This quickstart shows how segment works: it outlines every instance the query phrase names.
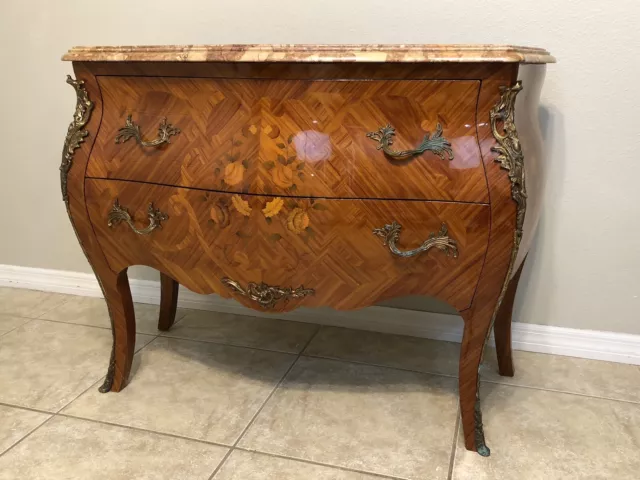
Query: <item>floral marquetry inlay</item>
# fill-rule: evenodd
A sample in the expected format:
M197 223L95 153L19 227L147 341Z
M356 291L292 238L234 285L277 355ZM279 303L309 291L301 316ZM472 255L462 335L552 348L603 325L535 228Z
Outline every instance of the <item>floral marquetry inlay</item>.
M284 203L283 198L278 197L266 203L265 207L262 211L267 219L277 215L283 207Z
M244 216L249 217L251 214L252 209L247 201L242 199L239 195L233 195L231 198L233 205L237 212Z
M248 196L246 200L239 194L230 195L229 201L219 200L209 207L209 223L223 230L241 219L248 220L259 209L271 233L267 237L272 240L280 240L285 233L290 233L300 237L306 243L316 234L311 227L314 216L321 211L326 211L327 207L324 203L318 202L314 199L300 199L276 197L264 197ZM241 231L237 234L242 238L250 238L251 234ZM204 202L209 202L210 194L206 192L203 196Z
M280 129L276 126L268 126L264 129L268 137L275 141L275 146L277 149L274 160L268 160L262 163L263 168L270 172L274 185L292 194L298 190L298 182L303 182L305 177L303 171L305 167L305 162L299 158L294 141L295 137L292 133L284 140L280 135Z

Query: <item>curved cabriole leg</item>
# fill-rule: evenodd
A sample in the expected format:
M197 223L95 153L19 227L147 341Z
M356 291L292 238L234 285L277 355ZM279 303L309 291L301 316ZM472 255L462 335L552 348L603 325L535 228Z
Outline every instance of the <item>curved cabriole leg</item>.
M174 323L176 315L179 284L175 280L163 273L160 273L161 285L161 292L160 311L158 325L158 330L165 331L169 330Z
M485 309L479 309L475 315L473 309L461 313L465 323L459 363L459 388L461 415L465 442L465 447L469 450L476 450L481 456L489 456L490 451L485 443L479 397L479 368L487 335L490 329L491 319L490 311Z
M105 380L99 391L105 393L110 391L119 392L126 386L130 372L135 348L135 318L133 304L126 269L118 274L101 274L99 278L104 294L111 320L113 336L113 344L110 362Z
M513 278L511 279L500 307L498 311L494 325L494 333L499 372L500 376L514 377L514 368L512 356L512 340L511 336L512 328L512 319L513 307L518 284L523 268L525 261L523 261Z

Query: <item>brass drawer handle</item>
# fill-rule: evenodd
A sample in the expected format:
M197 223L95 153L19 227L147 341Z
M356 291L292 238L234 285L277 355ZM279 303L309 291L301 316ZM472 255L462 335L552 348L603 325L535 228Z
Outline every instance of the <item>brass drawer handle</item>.
M149 203L148 210L149 225L142 229L136 228L131 217L126 208L120 206L118 199L116 199L112 208L108 216L108 227L112 228L117 225L122 221L126 222L137 235L149 235L154 230L158 228L162 228L161 222L168 219L168 215L162 212L158 209L153 209L153 203Z
M395 128L389 124L375 132L370 132L365 135L369 138L378 141L377 150L382 149L385 154L393 158L400 159L406 158L421 154L429 150L439 157L444 160L446 156L449 160L453 160L454 156L451 147L451 143L442 136L443 132L441 124L437 123L436 130L432 137L428 131L420 145L413 150L396 151L391 149L393 141L392 137L396 135Z
M180 129L172 125L167 123L167 119L164 117L159 126L158 132L158 136L155 140L147 141L143 141L140 131L140 126L132 121L132 116L128 115L125 124L125 126L119 129L115 139L115 143L118 144L126 142L131 138L135 138L136 142L143 147L154 147L166 143L170 143L170 137L179 133L180 133Z
M301 286L295 289L291 288L285 288L277 286L270 286L264 283L257 284L253 282L248 283L246 290L239 283L227 277L221 279L221 281L230 288L256 302L262 307L268 309L273 308L277 301L284 299L285 303L292 298L300 298L315 294L315 290L305 288Z
M401 257L413 257L434 247L446 253L448 257L450 253L454 258L458 258L458 248L455 240L449 238L447 226L443 222L439 232L430 234L428 239L419 247L413 250L403 251L397 248L396 243L399 239L399 235L402 227L395 221L391 224L380 228L376 228L372 231L375 235L380 236L384 240L383 244L388 246L390 251L394 254Z

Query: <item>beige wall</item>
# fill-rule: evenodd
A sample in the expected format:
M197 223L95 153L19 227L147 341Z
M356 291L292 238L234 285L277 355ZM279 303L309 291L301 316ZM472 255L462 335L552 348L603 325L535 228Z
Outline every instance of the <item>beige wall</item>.
M640 128L637 121L640 99L637 87L640 4L633 0L606 2L599 0L523 0L519 2L459 0L389 2L377 0L270 1L158 0L151 2L112 0L108 2L3 0L0 21L0 48L3 70L0 80L0 146L2 153L0 183L0 263L86 272L90 271L67 220L60 194L58 171L62 141L74 107L74 93L63 81L71 66L58 60L69 46L81 44L244 43L461 43L512 43L545 47L558 57L559 63L548 68L540 112L548 161L545 205L539 231L523 275L516 311L519 321L640 334ZM413 308L432 308L430 303L412 300L403 304Z

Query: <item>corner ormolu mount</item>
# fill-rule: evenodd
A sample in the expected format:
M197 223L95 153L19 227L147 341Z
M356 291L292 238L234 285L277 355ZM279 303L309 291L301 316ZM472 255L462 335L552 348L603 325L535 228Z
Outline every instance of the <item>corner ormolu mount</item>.
M67 134L65 138L60 169L61 188L62 192L63 200L68 207L67 176L72 165L74 152L90 133L83 127L88 123L95 103L88 99L88 94L84 86L84 81L72 79L68 74L66 82L75 88L77 98L76 109L73 117L73 121L69 125Z
M501 98L490 111L490 124L493 135L498 145L490 149L498 154L495 161L500 163L501 167L508 172L508 176L511 183L512 197L516 204L516 222L510 262L503 286L498 299L484 345L483 352L486 345L498 312L508 287L523 234L523 227L526 210L527 196L525 182L525 175L524 158L515 123L515 103L518 93L523 89L522 82L518 81L513 87L500 87ZM475 406L475 437L476 451L483 456L490 456L490 449L486 446L484 434L478 387L478 393Z

